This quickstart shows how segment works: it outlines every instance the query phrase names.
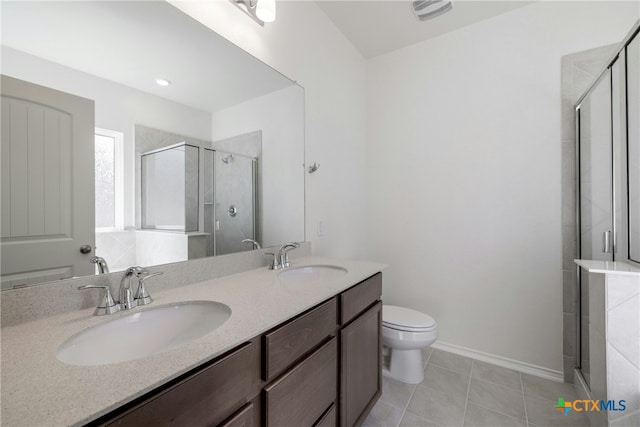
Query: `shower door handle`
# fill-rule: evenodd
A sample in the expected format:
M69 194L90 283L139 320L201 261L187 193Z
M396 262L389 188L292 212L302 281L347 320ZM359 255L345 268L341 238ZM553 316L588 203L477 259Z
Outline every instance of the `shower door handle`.
M603 250L602 248L603 253L611 253L611 231L606 231L604 232L603 233L603 246L602 244Z

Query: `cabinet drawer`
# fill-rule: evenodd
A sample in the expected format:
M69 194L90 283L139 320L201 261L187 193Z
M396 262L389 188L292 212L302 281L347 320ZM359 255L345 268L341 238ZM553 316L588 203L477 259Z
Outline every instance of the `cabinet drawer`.
M302 356L311 350L327 337L335 332L336 328L337 304L335 298L271 332L264 336L265 362L264 378L267 382L283 372Z
M295 426L310 426L319 419L330 405L335 402L337 391L337 338L335 337L272 384L265 388L266 427Z
M336 427L336 415L335 404L332 404L328 410L324 413L320 420L314 424L314 427Z
M259 351L259 343L255 340L246 344L200 371L170 387L143 401L115 419L108 421L105 425L122 426L136 426L147 425L151 426L216 425L231 415L246 402L256 383L256 375L259 370L252 368L257 359L255 353Z
M340 324L344 325L373 304L380 299L382 291L382 274L378 273L364 281L340 294Z
M227 420L218 426L220 427L254 427L254 410L253 403L248 403L239 411Z

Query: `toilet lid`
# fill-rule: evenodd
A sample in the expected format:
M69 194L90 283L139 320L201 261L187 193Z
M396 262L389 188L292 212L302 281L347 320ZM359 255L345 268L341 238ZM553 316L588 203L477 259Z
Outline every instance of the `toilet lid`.
M394 329L407 330L413 331L428 330L434 328L436 324L435 320L430 316L421 312L407 308L390 305L383 305L383 323Z

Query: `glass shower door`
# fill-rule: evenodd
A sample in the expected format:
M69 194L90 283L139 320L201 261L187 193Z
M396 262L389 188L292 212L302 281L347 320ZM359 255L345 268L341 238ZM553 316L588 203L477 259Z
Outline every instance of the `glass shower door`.
M584 259L608 261L613 261L613 186L611 96L611 71L607 70L603 77L585 99L580 103L579 112L579 135L580 139L579 154L580 251L580 257Z
M213 179L214 189L214 216L215 254L219 255L251 250L252 246L241 241L245 239L256 239L256 159L215 150L214 155Z
M612 126L612 88L611 71L609 69L579 105L577 109L578 134L579 138L578 150L579 230L579 259L614 261L614 255L613 161ZM580 370L585 381L591 388L591 380L589 310L589 292L588 275L581 274L579 280L579 317L578 321L579 335L578 362Z

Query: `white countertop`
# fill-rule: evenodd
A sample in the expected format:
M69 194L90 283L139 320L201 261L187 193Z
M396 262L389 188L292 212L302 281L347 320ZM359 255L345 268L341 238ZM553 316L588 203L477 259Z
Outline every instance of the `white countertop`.
M289 319L382 270L384 265L370 262L307 257L295 261L292 265L337 265L347 269L348 273L332 280L294 284L280 283L274 271L269 271L266 267L156 293L150 291L154 301L151 305L106 316L92 316L94 308L75 311L1 328L1 376L2 424L6 426L37 426L82 425L116 408ZM65 364L56 358L57 349L66 339L86 328L131 313L169 303L195 300L209 300L222 302L231 308L232 314L222 326L198 340L137 360L102 366L77 366Z
M640 276L640 268L628 263L624 262L601 261L593 260L585 260L577 259L573 261L581 267L591 273L615 274L624 275L635 275Z

